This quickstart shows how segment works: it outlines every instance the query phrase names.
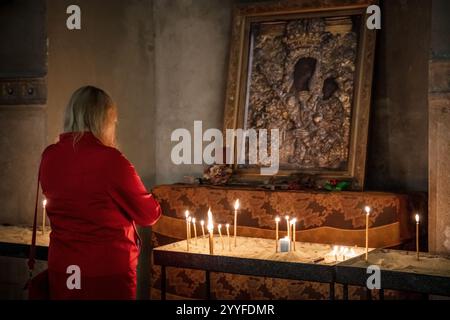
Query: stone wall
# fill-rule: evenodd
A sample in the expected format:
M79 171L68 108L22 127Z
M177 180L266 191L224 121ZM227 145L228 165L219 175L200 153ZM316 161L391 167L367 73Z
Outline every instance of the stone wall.
M429 107L429 231L429 250L436 252L450 252L450 21L447 16L450 11L450 2L445 0L433 0L432 19L431 46L429 66L429 93L428 97Z

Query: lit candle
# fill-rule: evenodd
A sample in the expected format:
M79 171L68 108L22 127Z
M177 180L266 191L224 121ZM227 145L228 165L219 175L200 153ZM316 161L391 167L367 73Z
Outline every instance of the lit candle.
M240 204L239 200L238 198L235 202L234 207L235 211L234 212L234 245L236 248L237 244L237 240L236 235L237 237L237 212L239 208Z
M290 240L291 239L290 234L290 219L288 215L286 215L285 218L287 226L287 236Z
M229 230L230 224L228 223L227 222L226 227L228 242L228 248L230 252L231 250L231 240Z
M417 214L415 215L416 225L416 252L417 260L419 260L419 221L420 219L419 214Z
M205 237L204 224L204 220L201 220L200 222L202 230L202 236L204 240Z
M189 223L189 211L187 210L185 211L186 223L186 231L187 247L187 251L189 251L189 228L190 230Z
M42 228L42 234L45 235L45 227L46 215L46 211L47 199L44 199L42 203L43 207L43 211Z
M211 255L214 254L214 250L213 233L214 227L213 222L212 213L210 209L208 211L208 220L207 227L209 234L209 243L210 253Z
M290 238L286 236L287 237L283 237L285 238L280 239L280 252L289 252L290 250Z
M369 217L371 210L372 209L368 206L365 206L364 211L365 209L366 215L366 235L365 244L366 248L365 257L365 261L368 261L368 247L369 239L368 235L369 229Z
M276 226L276 236L275 238L276 242L275 240L276 246L276 252L278 252L278 248L279 232L279 226L280 218L278 217L275 218Z
M222 250L224 250L224 242L221 231L222 226L220 223L218 226L218 231L222 246Z
M293 218L291 221L292 228L293 250L294 252L296 249L296 244L295 246L296 238L296 220L297 222L296 218Z
M197 244L197 238L196 223L196 218L192 218L192 221L194 229L194 234L195 244Z

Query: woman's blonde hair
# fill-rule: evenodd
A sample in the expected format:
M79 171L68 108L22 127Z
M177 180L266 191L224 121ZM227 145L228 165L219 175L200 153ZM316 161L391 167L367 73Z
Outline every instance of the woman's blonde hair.
M109 129L115 126L116 119L112 119L110 110L116 108L112 98L103 90L93 86L85 86L80 88L73 93L65 110L64 123L64 132L69 132L78 133L75 137L75 142L80 139L84 132L89 131L104 143L111 146L115 144L115 131ZM113 136L107 137L108 134Z

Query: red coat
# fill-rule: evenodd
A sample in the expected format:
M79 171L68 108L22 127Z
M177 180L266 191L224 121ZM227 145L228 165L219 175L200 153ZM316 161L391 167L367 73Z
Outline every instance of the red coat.
M40 171L42 191L47 199L47 212L51 225L51 229L48 262L51 299L134 299L136 291L136 269L139 252L134 223L143 226L153 225L160 217L161 211L159 204L146 190L134 168L130 163L117 149L105 146L91 133L85 133L75 145L72 133L61 134L59 142L48 147L43 153ZM68 289L66 282L69 276L66 269L71 265L79 266L81 273L81 289Z

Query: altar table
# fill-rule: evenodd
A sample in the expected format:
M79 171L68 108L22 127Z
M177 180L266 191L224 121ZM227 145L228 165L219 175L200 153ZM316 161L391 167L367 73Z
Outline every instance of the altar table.
M211 208L216 223L233 225L234 214L233 203L238 198L241 204L238 214L238 236L270 239L274 237L275 217L288 215L297 218L296 240L303 242L365 247L365 217L362 209L367 205L372 208L369 223L370 231L369 246L376 248L402 247L413 239L415 227L413 214L418 212L425 218L427 208L426 195L420 194L415 195L378 192L343 192L272 190L240 187L173 184L157 186L152 191L162 206L163 215L158 223L153 227L152 238L152 246L157 247L186 239L185 210L189 210L192 216L196 217L198 233L200 229L199 221L206 218L207 209ZM266 278L215 272L212 279L214 283L212 294L219 299L327 299L329 289L327 285L315 282ZM201 272L180 268L169 268L167 272L167 289L168 297L173 299L204 298L205 280ZM160 268L155 266L152 270L152 296L159 297L161 283ZM357 287L350 287L350 297L357 299L365 297L366 292ZM287 228L283 218L280 224L280 236L284 236ZM337 295L342 296L342 287L337 287Z

